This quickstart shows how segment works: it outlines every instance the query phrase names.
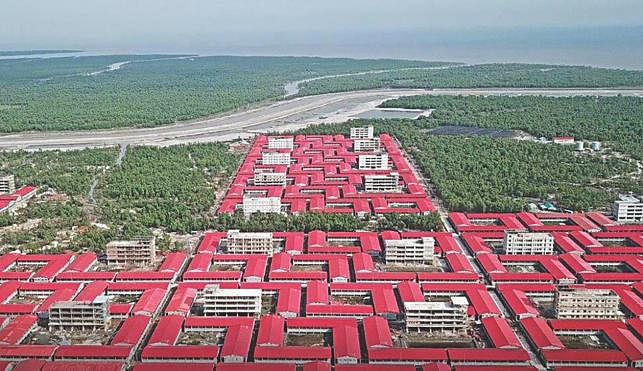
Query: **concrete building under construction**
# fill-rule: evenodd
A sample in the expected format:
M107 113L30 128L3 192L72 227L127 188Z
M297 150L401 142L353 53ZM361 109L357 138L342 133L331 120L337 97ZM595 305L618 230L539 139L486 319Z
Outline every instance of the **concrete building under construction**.
M52 304L49 310L49 329L53 331L56 330L78 330L85 331L106 330L110 323L110 318L108 310L108 296L100 295L92 301L65 301Z
M226 247L227 253L236 254L267 254L272 255L274 248L274 241L272 233L255 233L241 232L238 230L230 230L227 232L226 243Z
M262 289L224 289L219 287L219 285L207 285L203 291L204 315L209 316L255 317L258 317L261 313L261 301Z
M108 265L120 266L127 265L148 265L154 263L156 256L155 237L142 237L129 240L110 241L106 246L106 252Z
M558 290L555 297L555 307L556 317L560 319L594 319L598 320L617 319L621 319L623 314L619 309L620 300L618 295L611 290L603 289L594 289L590 290L580 289L575 290Z

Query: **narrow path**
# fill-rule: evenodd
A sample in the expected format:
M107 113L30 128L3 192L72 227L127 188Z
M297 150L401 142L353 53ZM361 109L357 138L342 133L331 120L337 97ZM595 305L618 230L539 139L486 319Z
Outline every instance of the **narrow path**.
M99 175L97 174L93 177L87 197L89 202L92 206L96 206L97 202L95 197L96 195L96 190L99 180ZM127 144L123 144L120 146L119 153L115 161L115 166L121 166L122 162L126 155L128 147Z
M126 144L121 144L119 149L119 153L115 163L116 166L120 166L122 163L127 153L128 145Z
M328 75L320 76L312 78L304 79L287 83L284 87L286 92L285 97L291 97L299 94L301 89L300 85L315 81L335 78L367 75L374 74L381 74L386 73L419 70L438 70L470 66L466 64L456 64L452 65L429 67L412 67L393 69L389 69L373 70L351 73Z

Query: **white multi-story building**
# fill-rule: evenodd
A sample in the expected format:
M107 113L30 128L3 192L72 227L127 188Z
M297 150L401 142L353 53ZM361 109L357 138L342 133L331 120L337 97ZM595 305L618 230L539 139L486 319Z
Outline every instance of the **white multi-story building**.
M352 127L350 130L350 139L372 139L374 136L374 131L373 126L368 126L364 127Z
M287 179L286 173L282 172L269 172L255 171L254 177L252 181L253 185L258 186L285 186Z
M454 333L465 332L470 323L470 320L467 314L468 302L466 298L462 297L453 297L447 302L404 302L406 329L407 332L415 331L420 332L447 332Z
M236 254L272 254L274 250L274 243L273 234L268 232L260 233L244 233L237 230L231 230L227 231L226 244L227 253Z
M503 241L503 245L505 250L505 254L510 255L552 255L554 248L554 240L551 234L547 233L524 232L506 231Z
M618 222L623 222L628 223L635 222L639 222L643 221L643 197L637 197L633 195L619 195L619 200L616 200L613 204L613 214L615 218Z
M247 216L258 212L261 213L280 213L282 210L282 205L280 197L244 197L242 205L243 213Z
M129 264L136 265L145 265L152 264L156 258L155 237L144 237L126 241L111 241L106 246L106 252L108 265L115 265L120 266Z
M291 157L290 153L272 152L262 152L262 165L291 165Z
M15 180L13 175L8 175L0 177L0 195L5 194L13 194L15 191Z
M555 305L556 317L560 319L619 319L623 318L623 314L619 309L620 299L618 295L611 290L605 289L580 289L576 290L558 290L555 299Z
M358 155L358 165L360 170L389 170L389 162L388 154L384 153L378 154Z
M379 151L381 147L381 143L379 138L372 138L370 139L358 139L354 140L353 144L353 148L354 152L372 152Z
M52 330L106 330L110 323L110 318L108 310L108 296L100 295L93 302L77 301L71 301L57 302L51 305L49 309L49 329Z
M248 317L258 317L261 313L261 301L262 289L223 289L216 285L207 285L203 292L204 314L207 316L225 316Z
M399 264L422 265L426 264L434 266L438 263L435 254L435 242L434 238L428 237L423 237L418 239L411 239L389 240L385 240L385 256L387 264Z
M393 192L401 192L401 187L399 183L399 173L393 172L387 175L364 175L364 185L366 193Z
M292 137L269 137L268 140L268 149L287 149L292 150L294 147L294 138Z

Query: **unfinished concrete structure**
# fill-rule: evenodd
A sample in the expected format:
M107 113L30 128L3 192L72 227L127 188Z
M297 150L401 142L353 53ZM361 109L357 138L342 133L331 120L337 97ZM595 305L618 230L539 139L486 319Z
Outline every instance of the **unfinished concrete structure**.
M387 264L426 265L436 266L437 262L437 259L435 255L435 239L431 237L421 237L423 238L413 239L387 240L385 242L385 258Z
M106 246L106 252L108 265L120 266L127 265L149 265L155 262L156 256L156 252L155 237L141 237L130 240L111 241Z
M468 314L467 316L468 301L462 297L453 297L447 302L404 302L406 329L407 333L415 331L420 332L443 332L458 333L466 331L470 321Z
M555 309L556 317L560 319L595 319L599 320L616 319L621 319L623 314L619 309L620 300L618 295L611 290L603 289L578 289L574 290L558 290L555 297Z
M110 318L108 310L108 296L101 295L92 301L68 301L53 303L49 309L49 330L80 330L85 331L106 330L110 323Z
M394 193L401 192L401 188L399 182L399 174L394 172L383 175L364 175L364 185L366 193Z
M224 289L219 287L219 285L207 285L203 291L204 315L209 316L255 317L258 317L261 313L261 301L262 289Z
M255 233L241 232L238 230L230 230L227 232L226 243L226 247L227 253L236 254L267 254L272 255L274 248L274 241L272 233Z
M549 255L553 254L554 246L554 239L551 234L547 233L521 232L507 231L506 230L503 241L503 246L507 255Z
M7 194L12 194L16 191L15 184L15 180L13 175L6 175L4 176L0 176L0 195Z

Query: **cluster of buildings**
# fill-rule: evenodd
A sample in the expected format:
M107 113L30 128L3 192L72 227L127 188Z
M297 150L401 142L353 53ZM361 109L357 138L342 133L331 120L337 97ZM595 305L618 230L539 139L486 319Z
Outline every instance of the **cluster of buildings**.
M393 138L386 134L375 136L372 127L357 127L351 129L350 137L335 135L258 136L239 170L218 211L222 213L242 212L246 215L257 213L297 213L310 212L351 214L364 217L375 214L397 213L424 214L434 211L434 207L428 198L426 192Z
M14 212L21 208L25 207L30 199L34 197L37 191L37 188L32 186L26 186L16 189L15 183L15 179L13 175L6 175L4 176L0 176L0 213L7 212Z
M428 371L517 370L580 371L613 369L634 370L643 368L643 225L596 213L453 213L447 217L455 232L404 231L302 232L265 231L252 233L233 230L206 233L194 252L160 254L152 237L110 242L106 247L107 270L94 269L101 263L95 253L44 255L5 254L0 256L0 368L22 370L92 369L101 370L243 370ZM223 202L220 212L337 212L368 215L388 212L423 213L432 210L425 191L390 136L374 136L372 127L351 128L350 136L259 136ZM50 338L102 334L101 341L43 342L42 332L49 332ZM602 342L598 348L586 340Z

